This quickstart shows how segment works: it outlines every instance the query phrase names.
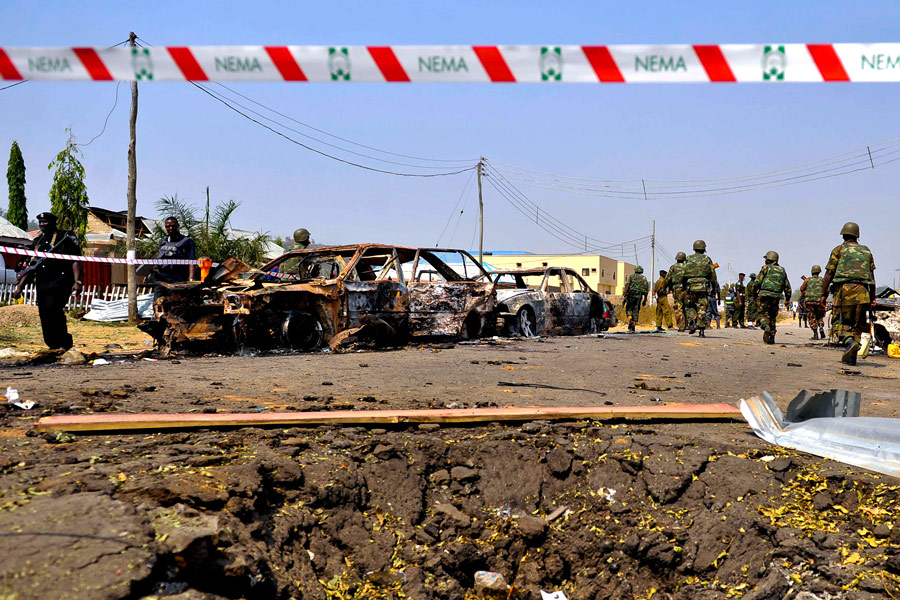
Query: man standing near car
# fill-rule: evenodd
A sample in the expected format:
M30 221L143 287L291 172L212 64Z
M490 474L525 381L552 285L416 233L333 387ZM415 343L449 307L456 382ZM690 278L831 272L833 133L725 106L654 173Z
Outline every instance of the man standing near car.
M188 260L196 260L195 246L193 240L180 232L179 222L176 217L171 216L165 219L164 224L166 235L161 242L157 258L169 260L175 259ZM175 264L158 266L152 276L154 283L176 283L193 280L196 274L196 264L185 265ZM158 285L154 287L154 301L162 293L163 287Z

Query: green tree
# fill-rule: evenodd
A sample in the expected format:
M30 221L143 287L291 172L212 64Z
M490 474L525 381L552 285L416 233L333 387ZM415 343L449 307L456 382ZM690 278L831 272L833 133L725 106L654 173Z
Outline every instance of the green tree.
M209 257L215 262L221 262L227 258L233 256L252 266L259 266L267 262L266 251L270 239L267 234L258 232L248 235L236 235L231 225L231 219L241 203L231 199L198 217L196 208L175 196L164 196L155 204L160 220L156 222L149 236L137 241L136 250L139 258L155 258L161 242L166 235L164 228L164 219L173 215L178 219L181 232L193 239L198 257Z
M28 224L25 189L26 179L26 170L24 160L18 143L14 140L11 146L7 175L9 194L9 204L6 216L10 223L23 230L27 230Z
M89 200L84 182L85 170L79 159L81 153L75 142L75 137L68 128L69 137L66 146L49 165L48 169L55 170L49 195L51 202L51 210L58 218L57 226L61 229L73 230L83 244L87 225Z

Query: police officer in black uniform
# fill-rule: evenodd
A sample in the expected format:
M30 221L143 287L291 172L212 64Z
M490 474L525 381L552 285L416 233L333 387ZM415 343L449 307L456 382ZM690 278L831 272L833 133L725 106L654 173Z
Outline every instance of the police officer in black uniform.
M22 272L28 274L19 281L20 288L33 273L35 282L37 302L44 340L49 348L67 350L73 347L73 339L67 329L65 307L72 293L80 293L82 288L82 269L81 262L57 259L42 259L38 258L31 261L32 268ZM57 216L50 212L43 212L36 216L41 232L32 245L33 250L79 256L82 252L75 232L57 229Z

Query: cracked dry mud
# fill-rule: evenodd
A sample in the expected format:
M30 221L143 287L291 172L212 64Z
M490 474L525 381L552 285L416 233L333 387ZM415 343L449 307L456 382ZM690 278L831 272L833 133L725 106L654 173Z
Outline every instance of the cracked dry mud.
M569 422L445 426L258 428L102 435L30 434L33 415L0 407L0 468L4 474L0 502L0 598L171 598L197 600L204 598L476 598L475 572L495 571L514 587L496 598L540 598L540 590L564 590L569 599L646 598L900 598L899 481L771 446L754 437L743 423ZM14 386L49 413L286 409L556 404L650 404L654 393L669 401L737 401L735 387L772 390L782 406L800 389L828 389L834 380L863 393L863 414L891 416L897 404L896 365L883 357L872 357L852 379L838 373L836 352L802 346L766 348L749 332L723 332L703 341L685 336L560 339L345 355L182 358L177 362L111 364L106 367L29 367L3 370ZM647 393L633 389L634 378L665 380L672 391ZM555 387L503 387L498 380ZM771 368L788 360L805 365L803 369Z

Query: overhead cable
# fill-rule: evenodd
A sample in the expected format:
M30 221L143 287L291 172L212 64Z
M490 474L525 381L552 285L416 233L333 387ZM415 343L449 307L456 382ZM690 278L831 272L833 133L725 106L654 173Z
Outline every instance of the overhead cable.
M452 171L436 173L415 173L394 171L373 167L341 158L317 149L301 142L265 124L249 115L226 100L219 97L206 88L194 82L190 83L214 99L248 120L293 143L305 149L335 161L366 170L397 176L428 178L448 176L466 172L476 169L475 165Z

